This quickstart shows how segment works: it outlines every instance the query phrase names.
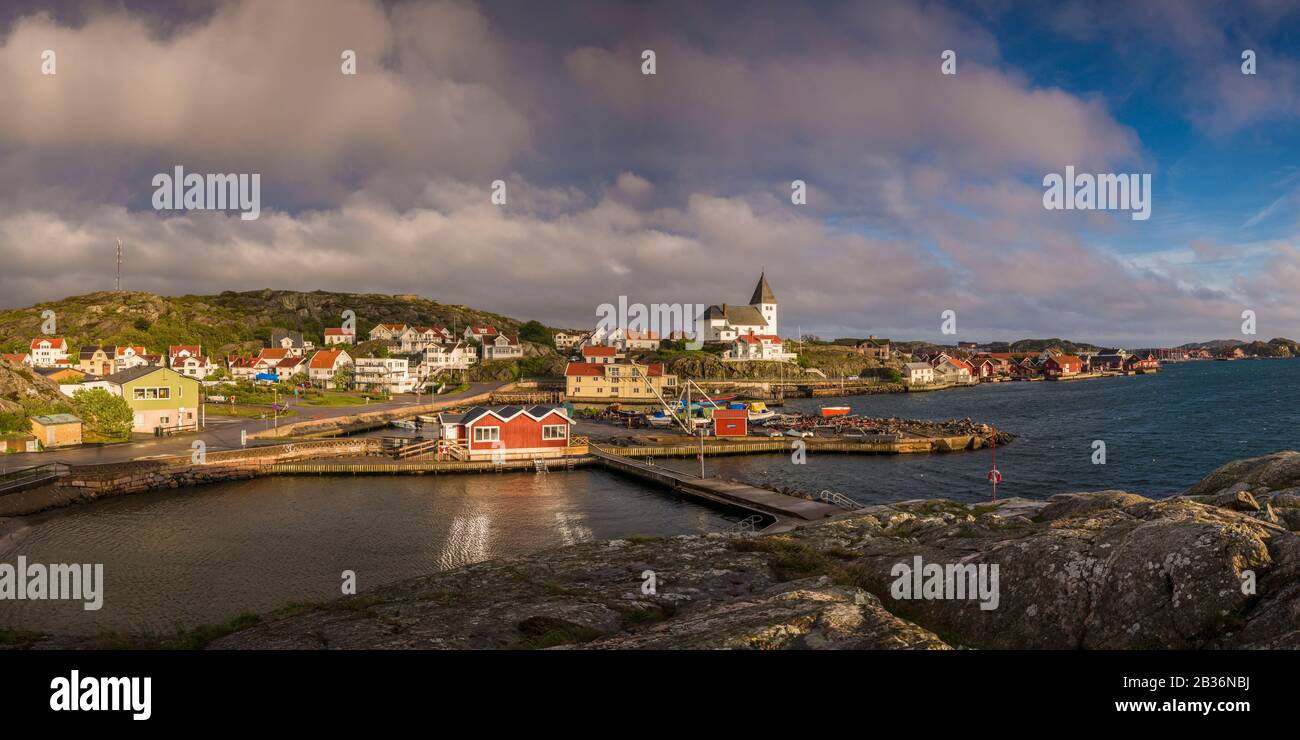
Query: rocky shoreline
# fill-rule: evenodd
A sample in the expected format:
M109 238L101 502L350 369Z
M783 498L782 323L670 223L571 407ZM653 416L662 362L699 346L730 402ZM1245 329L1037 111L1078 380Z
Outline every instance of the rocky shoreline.
M777 535L632 538L582 544L511 559L491 561L397 583L340 600L241 619L238 626L212 633L201 645L221 649L493 649L507 648L664 649L736 648L863 649L1298 649L1300 640L1300 452L1283 452L1224 465L1180 496L1158 501L1125 491L1066 493L1042 501L1019 499L972 505L946 500L920 500L877 506ZM900 598L898 567L912 563L996 568L994 609L985 598ZM27 647L98 647L57 638L29 639Z

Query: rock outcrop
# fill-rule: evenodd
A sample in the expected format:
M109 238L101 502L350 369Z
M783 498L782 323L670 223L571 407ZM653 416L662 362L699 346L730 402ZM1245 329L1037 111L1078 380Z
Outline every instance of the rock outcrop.
M590 543L516 559L486 562L381 588L374 592L271 618L213 643L218 648L646 648L1091 649L1300 648L1300 540L1282 521L1269 521L1261 511L1294 508L1295 491L1266 489L1296 482L1284 469L1293 454L1233 464L1249 484L1253 509L1221 469L1192 489L1207 492L1160 501L1122 491L1062 494L1041 502L1021 498L977 506L944 500L911 501L872 508L782 534L736 538L717 534ZM907 593L902 582L925 586Z

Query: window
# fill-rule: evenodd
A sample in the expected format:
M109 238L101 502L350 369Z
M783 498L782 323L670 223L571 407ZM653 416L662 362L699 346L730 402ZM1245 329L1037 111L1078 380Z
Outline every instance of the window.
M133 389L133 400L165 400L170 399L170 387L144 387Z
M554 440L565 439L567 435L566 433L567 425L561 424L557 425L543 425L543 430L542 438L545 440Z
M500 427L476 427L473 431L473 440L476 442L484 442L499 441L500 437Z

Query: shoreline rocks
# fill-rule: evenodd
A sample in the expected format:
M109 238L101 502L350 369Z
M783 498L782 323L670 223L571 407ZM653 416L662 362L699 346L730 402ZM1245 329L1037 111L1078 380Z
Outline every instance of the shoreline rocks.
M380 587L360 595L263 616L247 627L210 642L217 649L1069 649L1300 649L1300 538L1279 512L1296 511L1297 453L1280 453L1219 468L1184 495L1160 501L1116 490L971 504L942 499L915 500L871 507L779 534L750 536L690 535L591 542L516 558L484 562ZM900 567L915 563L916 590L900 589ZM996 592L975 598L977 578ZM953 589L969 575L970 590Z

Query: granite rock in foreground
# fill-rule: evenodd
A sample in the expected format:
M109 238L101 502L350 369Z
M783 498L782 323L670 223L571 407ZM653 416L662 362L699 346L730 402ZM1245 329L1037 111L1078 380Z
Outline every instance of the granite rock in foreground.
M1181 497L1160 501L1121 491L1062 494L1041 502L1019 499L972 506L941 499L878 506L780 535L732 538L716 534L590 543L508 560L491 561L404 582L267 621L211 643L213 648L711 648L810 649L1083 648L1087 649L1300 648L1300 538L1290 530L1300 503L1300 453L1289 452L1225 465ZM895 566L920 556L924 563L999 566L997 608L983 610L975 599L898 599L891 594ZM642 593L646 571L654 571L655 593Z

